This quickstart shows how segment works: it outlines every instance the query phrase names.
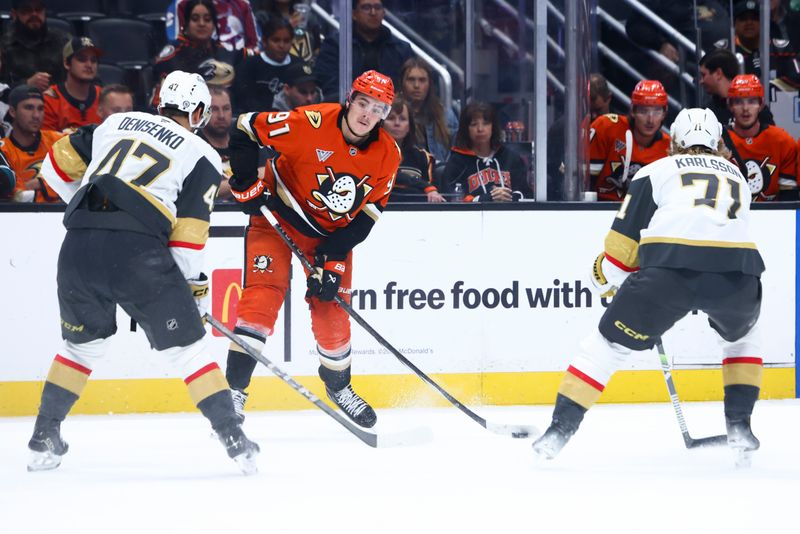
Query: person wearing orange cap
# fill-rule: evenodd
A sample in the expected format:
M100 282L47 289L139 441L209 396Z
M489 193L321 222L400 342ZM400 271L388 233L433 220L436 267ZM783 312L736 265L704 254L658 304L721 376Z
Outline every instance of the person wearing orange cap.
M728 90L728 106L733 117L732 126L725 129L723 138L735 161L748 181L754 201L796 199L798 187L796 167L797 163L797 147L793 138L782 128L761 122L759 114L764 106L764 89L757 76L752 74L736 75L732 81Z
M350 317L334 300L337 295L349 303L352 272L352 249L366 238L387 204L402 156L393 138L380 126L388 115L394 96L394 87L390 77L373 70L362 74L353 83L346 104L322 103L284 112L245 113L239 116L230 138L232 176L229 182L234 196L251 216L245 239L244 287L238 306L238 316L234 332L260 351L271 334L289 284L292 252L260 212L261 205L266 205L306 256L314 259L314 269L308 274L306 300L309 306L320 362L319 373L328 395L351 420L363 427L372 427L377 419L375 412L351 387ZM226 375L242 420L246 393L256 362L234 343L230 345ZM279 154L267 161L263 178L258 178L258 156L260 147L269 147Z
M590 132L590 162L591 190L598 192L598 200L611 201L620 201L625 197L631 177L642 167L666 156L670 140L669 136L661 131L662 124L666 116L668 97L661 83L655 80L642 80L635 87L631 95L631 110L628 117L616 114L605 114L592 121Z

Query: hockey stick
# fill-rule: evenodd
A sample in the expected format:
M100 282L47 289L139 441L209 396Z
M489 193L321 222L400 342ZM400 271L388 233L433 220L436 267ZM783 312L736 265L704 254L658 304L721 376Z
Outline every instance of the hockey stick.
M659 340L656 345L670 398L679 424L685 445L687 449L703 447L727 445L727 435L718 435L701 438L692 438L689 433L677 393L672 377L670 365L661 341Z
M376 331L341 297L337 294L333 300L341 307L360 325L382 345L388 350L402 363L411 370L419 377L443 396L453 405L486 429L498 434L510 435L515 438L525 438L539 435L538 429L530 425L513 425L494 423L490 422L476 414L452 396L406 358ZM315 268L282 227L275 217L264 205L260 207L262 213L305 268L310 272Z
M365 431L355 425L335 410L331 408L306 388L297 382L289 375L276 366L258 351L243 340L210 314L206 312L205 317L210 324L233 342L240 346L250 356L267 367L271 372L336 421L363 442L371 447L378 448L423 444L432 441L432 436L430 430L426 428L411 429L405 432L393 434L378 434Z

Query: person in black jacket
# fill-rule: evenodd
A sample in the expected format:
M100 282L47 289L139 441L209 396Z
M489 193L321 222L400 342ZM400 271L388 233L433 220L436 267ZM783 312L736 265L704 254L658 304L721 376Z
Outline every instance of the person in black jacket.
M394 187L389 202L404 202L425 201L435 203L447 202L445 198L438 192L438 188L433 182L433 175L432 171L435 161L431 154L417 145L415 123L408 104L403 97L398 95L393 102L388 116L383 123L383 127L395 140L401 150L402 158L396 177Z
M290 22L280 17L261 18L262 52L258 55L246 58L237 70L234 98L235 108L238 113L257 111L269 111L274 109L273 102L275 97L283 91L284 86L289 78L292 63L301 63L300 59L290 54L293 36L293 29Z
M389 29L383 26L384 8L381 0L353 0L352 16L353 20L352 47L352 74L354 78L366 71L375 70L390 76L396 86L400 86L399 76L403 63L413 55L410 45L393 35ZM337 35L332 35L325 39L321 47L319 56L315 63L315 75L323 92L325 102L339 101L338 73L339 65L339 41Z
M234 68L240 53L227 50L214 35L218 28L217 12L213 0L190 0L183 5L185 24L179 37L164 47L155 61L154 74L157 84L153 94L152 105L157 107L161 81L171 72L177 70L200 74L208 84L229 87L233 81L235 74Z
M46 18L46 10L41 0L13 0L11 13L12 21L9 29L2 39L2 54L0 72L0 80L13 87L22 84L30 85L42 91L46 90L50 85L63 81L65 73L62 64L62 50L68 39L67 35L47 27Z
M739 64L737 58L730 50L723 48L717 48L704 55L699 62L699 75L700 83L708 97L705 107L711 110L723 126L730 126L733 121L733 116L727 104L728 92L731 82L739 73ZM759 121L765 124L775 124L773 116L768 106L764 106L759 113Z
M531 199L533 195L528 179L524 163L520 157L501 143L499 122L495 109L489 104L481 102L472 102L462 111L454 145L444 170L443 178L450 191L456 190L456 184L460 184L466 194L463 201L493 201L502 202L515 201L524 198Z

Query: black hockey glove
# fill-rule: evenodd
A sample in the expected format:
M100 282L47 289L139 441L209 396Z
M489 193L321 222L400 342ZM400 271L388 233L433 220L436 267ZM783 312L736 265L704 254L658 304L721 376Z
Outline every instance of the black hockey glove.
M338 292L341 282L346 270L345 262L341 260L328 259L324 256L315 256L314 266L307 279L307 287L306 298L316 297L321 301L330 301L334 300Z

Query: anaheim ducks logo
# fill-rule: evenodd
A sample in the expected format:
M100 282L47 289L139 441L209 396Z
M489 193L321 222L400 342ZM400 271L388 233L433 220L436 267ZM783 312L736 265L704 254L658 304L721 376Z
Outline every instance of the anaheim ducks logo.
M777 166L769 162L770 158L768 155L761 163L754 160L746 160L745 165L747 172L747 182L752 195L760 195L766 199L772 199L776 195L764 195L763 191L769 187L770 181L773 174Z
M40 159L40 161L36 161L27 166L24 171L25 173L29 172L31 173L27 179L28 180L38 178L40 174L42 162Z
M265 255L258 255L253 258L253 272L258 272L262 273L269 272L274 272L270 267L273 261L272 257Z
M369 179L368 175L358 180L349 174L336 174L331 167L326 167L327 174L320 174L316 175L319 185L319 190L312 190L311 195L320 204L307 200L308 205L318 211L328 210L331 219L335 221L343 217L352 220L351 214L359 208L363 200L374 188L365 182Z

